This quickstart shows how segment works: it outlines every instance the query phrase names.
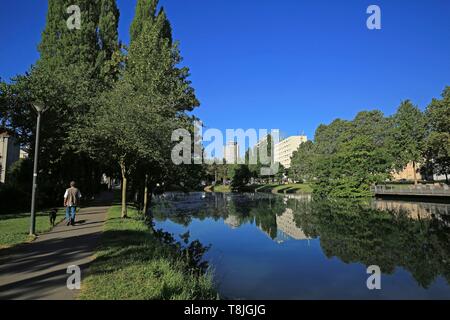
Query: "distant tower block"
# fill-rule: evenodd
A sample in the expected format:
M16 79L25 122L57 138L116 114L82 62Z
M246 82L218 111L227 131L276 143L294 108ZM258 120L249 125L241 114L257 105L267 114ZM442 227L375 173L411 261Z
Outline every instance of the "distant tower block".
M229 142L224 148L224 157L227 164L237 164L239 157L239 146L237 142Z

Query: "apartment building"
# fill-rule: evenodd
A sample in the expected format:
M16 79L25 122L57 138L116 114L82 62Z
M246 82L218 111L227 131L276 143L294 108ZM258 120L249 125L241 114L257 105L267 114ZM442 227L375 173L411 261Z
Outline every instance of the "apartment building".
M294 152L298 150L299 147L302 143L307 142L307 137L302 135L300 136L292 136L285 139L276 144L274 148L274 158L275 162L278 162L286 168L290 168L291 164L291 158Z
M4 131L0 131L0 183L5 183L6 179L7 172L12 164L18 160L20 156L20 146L16 142L14 136L7 131L3 130Z
M271 162L273 162L273 154L272 150L269 150L269 135L267 135L262 138L259 141L250 151L251 151L251 155L255 161L259 158L261 161L261 157L266 156L270 156L271 158Z

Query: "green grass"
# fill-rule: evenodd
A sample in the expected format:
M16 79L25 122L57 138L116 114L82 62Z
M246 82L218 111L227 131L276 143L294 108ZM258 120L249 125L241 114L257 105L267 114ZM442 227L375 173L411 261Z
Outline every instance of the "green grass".
M35 238L29 236L30 220L30 213L18 213L20 214L0 215L0 249L7 248L23 243L32 241ZM36 231L38 234L46 232L52 229L49 220L48 214L44 212L45 213L38 213L36 217ZM58 223L63 220L65 216L64 209L60 209L58 212L56 223Z
M247 192L257 192L278 193L297 194L312 193L313 191L312 187L308 184L288 184L284 185L274 184L267 184L265 185L254 185L246 187L245 190ZM223 193L227 193L231 192L231 187L229 186L218 185L208 191Z
M312 193L313 191L312 187L308 184L285 184L281 185L277 184L267 184L265 185L259 186L255 186L255 190L258 192L263 192L280 193L295 194Z
M101 238L99 247L96 253L96 258L90 267L88 276L83 282L79 299L86 300L168 300L215 299L217 295L213 283L211 275L197 275L187 271L187 267L180 255L175 252L173 247L162 243L153 233L151 229L146 225L137 211L129 208L129 219L120 219L120 206L113 206L109 210L104 232Z
M227 186L225 185L216 185L215 187L214 185L213 192L224 193L229 193L231 192L231 188L228 184Z

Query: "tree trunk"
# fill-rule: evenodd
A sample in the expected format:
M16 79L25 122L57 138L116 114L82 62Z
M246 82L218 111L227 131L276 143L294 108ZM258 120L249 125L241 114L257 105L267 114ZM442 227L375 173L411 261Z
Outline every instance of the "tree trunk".
M418 185L417 172L416 167L416 163L417 162L413 161L413 165L414 177L414 184L417 185Z
M144 215L147 215L148 209L148 174L146 174L145 177L144 194L144 198L143 209Z
M122 178L122 212L121 217L123 218L127 218L127 183L126 166L124 162L122 160L120 163Z

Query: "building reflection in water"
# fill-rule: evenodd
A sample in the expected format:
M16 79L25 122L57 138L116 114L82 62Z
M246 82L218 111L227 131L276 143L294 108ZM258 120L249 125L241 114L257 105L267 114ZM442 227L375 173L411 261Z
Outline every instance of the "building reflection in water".
M299 215L301 216L304 210L308 208L310 203L314 203L311 195L290 195L276 196L264 193L246 194L195 193L190 195L173 193L164 195L164 200L169 200L161 208L159 218L180 219L187 216L202 218L210 217L216 219L222 219L223 223L233 229L237 229L244 224L249 223L255 224L257 228L275 242L280 243L291 240L311 240L311 233L309 238L304 231L304 226L297 222ZM398 200L387 200L375 199L370 202L368 207L376 210L393 212L397 214L404 214L412 220L437 220L445 226L449 226L450 204L402 201ZM184 222L189 223L190 219Z
M287 208L284 213L280 216L276 216L276 222L278 230L278 233L276 241L278 242L282 242L293 239L296 240L309 240L312 238L307 237L304 232L301 228L297 227L294 218L294 214L293 209Z
M439 216L450 215L450 204L433 203L419 202L408 202L396 200L383 200L377 199L372 202L372 208L375 209L385 211L392 211L396 213L406 213L409 218L416 220L430 219L434 216Z
M233 229L237 229L241 224L239 219L240 218L234 215L229 215L224 221L225 224L229 226Z

